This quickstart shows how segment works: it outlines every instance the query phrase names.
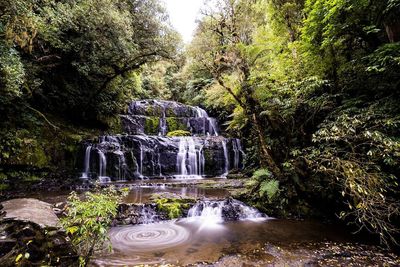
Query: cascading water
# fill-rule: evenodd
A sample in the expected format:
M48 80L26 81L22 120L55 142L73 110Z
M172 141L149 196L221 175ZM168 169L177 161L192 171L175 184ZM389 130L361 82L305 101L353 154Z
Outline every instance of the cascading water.
M203 119L203 134L206 135L213 135L217 136L219 135L217 130L216 121L214 118L210 118L205 110L199 107L195 107L195 109L197 113L197 117ZM206 129L206 120L208 123L208 129Z
M143 157L144 159L143 146L141 141L140 143L140 160L139 165L140 169L139 170L139 174L142 179L143 176Z
M202 148L196 149L196 144L193 137L179 137L179 149L177 157L177 161L176 166L177 164L178 175L175 177L182 178L201 178L202 174L202 170L204 170L204 156L202 152Z
M106 176L107 164L107 160L105 154L100 150L98 150L99 160L99 180L101 183L105 183L110 182L110 178Z
M242 166L243 154L239 140L218 136L218 127L215 119L209 117L206 111L199 107L193 107L170 101L162 101L146 100L144 101L134 101L129 105L128 114L121 116L124 135L99 136L98 143L91 143L86 146L82 178L91 176L95 177L96 170L98 170L97 174L103 181L111 179L118 181L149 178L183 178L222 177L226 176L231 168L238 168ZM182 137L165 137L170 132L180 132L176 130L192 132L192 136ZM99 167L90 157L90 151L99 151Z
M86 148L84 162L84 172L82 174L81 178L83 179L87 179L89 178L90 166L90 156L92 148L92 146L88 145Z
M240 161L242 156L243 158L245 154L242 149L240 139L234 139L233 143L232 141L234 156L234 166L232 166L236 169L239 169L240 167Z
M225 159L224 166L224 174L223 172L222 177L226 177L229 171L229 159L227 147L226 140L223 140L222 143L223 150L224 156L224 161Z
M159 135L161 136L165 136L167 133L167 129L166 114L165 107L157 101L155 102L160 105L162 108L162 116L160 117L159 124Z
M232 199L229 199L221 201L201 201L195 204L188 212L188 218L190 218L201 221L204 224L210 226L221 223L225 221L246 220L264 220L268 218L267 216L261 213L256 209L250 207L239 201Z

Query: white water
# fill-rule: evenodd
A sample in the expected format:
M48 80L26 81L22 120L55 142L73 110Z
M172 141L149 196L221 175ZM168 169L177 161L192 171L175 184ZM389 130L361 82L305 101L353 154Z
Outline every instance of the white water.
M102 183L107 183L111 181L111 179L110 178L106 176L107 162L105 154L100 150L98 150L99 158L99 182Z
M204 168L204 162L205 162L202 148L198 144L199 149L196 149L196 145L195 141L193 137L179 137L179 149L177 157L177 161L176 165L177 165L178 174L174 177L183 179L187 178L198 179L202 177Z
M118 181L126 181L125 173L126 165L126 161L124 153L121 151L116 152L116 153L118 156Z
M242 149L240 139L234 139L232 142L233 149L234 155L234 166L232 166L236 169L239 169L240 167L240 157L244 157L245 154Z
M86 147L84 163L84 172L82 174L81 178L83 179L87 179L89 178L90 166L90 157L92 146L90 146L90 145Z
M219 135L217 130L216 121L214 118L210 118L205 110L199 107L195 107L197 113L197 117L200 118L204 118L203 131L204 131L203 134L206 135L213 135L217 136ZM208 131L206 131L206 126L205 128L206 121L208 121L209 127Z
M159 135L161 136L165 136L167 133L167 127L166 116L165 107L161 105L163 109L163 113L161 118L160 116L159 125Z
M222 177L226 177L229 171L229 160L227 146L225 138L222 142L222 144L224 156L225 161L224 166L224 175L223 173Z
M264 214L260 213L257 209L250 207L239 201L235 200L231 200L227 201L201 201L195 204L188 212L188 220L193 221L200 222L203 227L210 228L216 227L225 221L224 212L225 209L227 216L232 216L232 214L236 217L231 219L248 220L256 221L260 220L264 220L268 218Z

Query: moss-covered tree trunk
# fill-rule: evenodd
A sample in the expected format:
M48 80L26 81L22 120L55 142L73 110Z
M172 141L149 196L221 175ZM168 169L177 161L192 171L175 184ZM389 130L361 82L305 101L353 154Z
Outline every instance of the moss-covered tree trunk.
M251 115L251 119L254 125L258 138L258 140L260 148L260 163L262 167L265 167L269 169L272 173L278 177L282 176L281 175L281 172L275 161L272 156L272 154L265 139L263 131L263 126L262 126L258 117L256 113L252 113Z

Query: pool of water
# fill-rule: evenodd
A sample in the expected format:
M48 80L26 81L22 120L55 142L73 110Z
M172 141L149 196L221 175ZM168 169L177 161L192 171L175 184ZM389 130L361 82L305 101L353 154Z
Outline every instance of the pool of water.
M250 220L220 223L210 223L199 218L194 217L173 221L144 225L115 227L110 230L110 239L113 249L112 253L98 254L93 263L98 266L129 266L143 264L175 264L179 266L204 262L215 262L224 255L241 254L257 250L262 251L268 243L279 247L299 242L348 241L349 237L340 230L334 227L314 222L269 219L259 220ZM275 257L268 253L263 253L264 261Z
M200 199L204 198L213 199L222 199L228 197L229 193L226 189L220 188L204 188L200 185L206 181L212 182L218 179L196 180L189 180L191 181L172 179L158 179L156 180L140 180L129 182L125 182L111 183L118 188L127 187L130 189L128 195L122 201L126 203L151 203L151 196L156 193L169 193L178 197ZM73 190L65 190L61 191L40 191L31 193L27 197L36 198L52 204L65 201L67 200L69 193ZM84 193L87 189L83 188L76 190L80 193Z

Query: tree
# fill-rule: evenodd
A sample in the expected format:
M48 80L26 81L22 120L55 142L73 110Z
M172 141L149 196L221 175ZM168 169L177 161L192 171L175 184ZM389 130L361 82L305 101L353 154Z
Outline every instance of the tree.
M168 23L168 17L163 7L158 0L145 1L141 0L80 0L51 2L45 0L41 1L1 1L4 8L1 17L3 35L5 40L2 44L6 44L20 55L27 77L25 85L29 93L28 97L33 99L36 105L46 107L46 111L70 114L70 118L95 121L112 116L123 108L126 102L134 93L120 85L119 79L128 79L146 63L165 58L174 58L179 40L178 36Z
M221 0L216 3L216 8L204 11L204 18L200 23L194 40L192 44L191 55L207 69L212 76L214 80L232 99L243 111L248 120L252 122L257 135L260 151L262 165L268 167L275 175L280 176L281 172L273 157L269 146L264 137L263 127L261 119L258 100L254 94L255 88L251 80L251 68L257 59L256 49L252 45L252 40L255 24L252 16L256 14L252 11L253 1L241 1Z

